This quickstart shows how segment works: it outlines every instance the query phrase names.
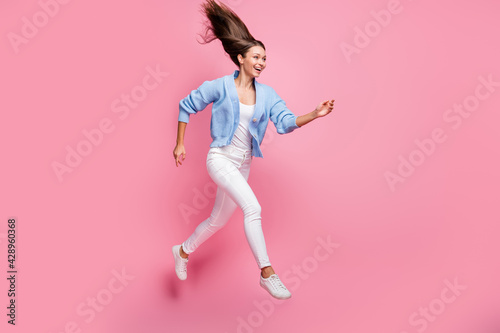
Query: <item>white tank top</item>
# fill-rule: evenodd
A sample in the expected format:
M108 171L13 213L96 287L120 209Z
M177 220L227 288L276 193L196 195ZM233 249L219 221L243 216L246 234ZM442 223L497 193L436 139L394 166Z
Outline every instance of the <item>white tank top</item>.
M255 104L250 106L245 104L239 103L240 109L240 117L239 124L234 134L231 144L239 148L247 150L252 150L252 137L249 131L249 124L253 115L255 108Z

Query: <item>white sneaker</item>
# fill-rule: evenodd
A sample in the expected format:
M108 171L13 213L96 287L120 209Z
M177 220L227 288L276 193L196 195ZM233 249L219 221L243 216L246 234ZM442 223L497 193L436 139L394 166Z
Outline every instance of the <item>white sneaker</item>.
M180 280L186 280L187 276L187 268L188 258L184 258L180 256L180 249L181 245L176 245L172 247L172 248L175 264L175 271L177 275Z
M281 281L277 274L272 274L271 276L267 278L263 278L261 274L260 283L260 285L266 290L274 297L278 299L287 299L291 297L291 294Z

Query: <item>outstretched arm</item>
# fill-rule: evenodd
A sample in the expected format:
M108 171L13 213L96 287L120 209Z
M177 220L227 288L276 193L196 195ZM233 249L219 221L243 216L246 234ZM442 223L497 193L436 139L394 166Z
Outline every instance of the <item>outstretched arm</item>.
M328 100L321 103L317 106L315 110L304 115L298 116L296 119L296 124L300 127L308 123L317 118L325 116L331 112L333 110L334 100L332 99L333 100Z

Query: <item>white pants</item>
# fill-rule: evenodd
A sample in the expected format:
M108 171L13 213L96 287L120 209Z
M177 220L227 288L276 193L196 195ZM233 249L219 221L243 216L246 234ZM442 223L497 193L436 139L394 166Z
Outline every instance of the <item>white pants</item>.
M246 238L260 269L271 265L267 253L264 236L261 225L261 207L253 191L247 182L249 175L252 158L250 150L243 150L232 145L210 148L206 162L209 175L218 186L214 206L210 216L198 225L190 237L182 243L183 251L188 254L192 253L205 241L225 225L237 207L241 208L244 214L244 227Z

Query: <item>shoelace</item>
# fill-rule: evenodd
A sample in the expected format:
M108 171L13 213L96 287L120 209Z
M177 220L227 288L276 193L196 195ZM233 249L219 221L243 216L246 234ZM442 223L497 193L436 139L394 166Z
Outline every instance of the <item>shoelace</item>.
M179 271L184 272L188 271L187 270L187 266L188 260L185 258L183 258L179 256L181 259L179 265L178 264Z
M284 290L288 290L286 288L281 281L278 276L274 275L269 279L269 280L274 288L275 289L279 290L280 289L286 291Z

